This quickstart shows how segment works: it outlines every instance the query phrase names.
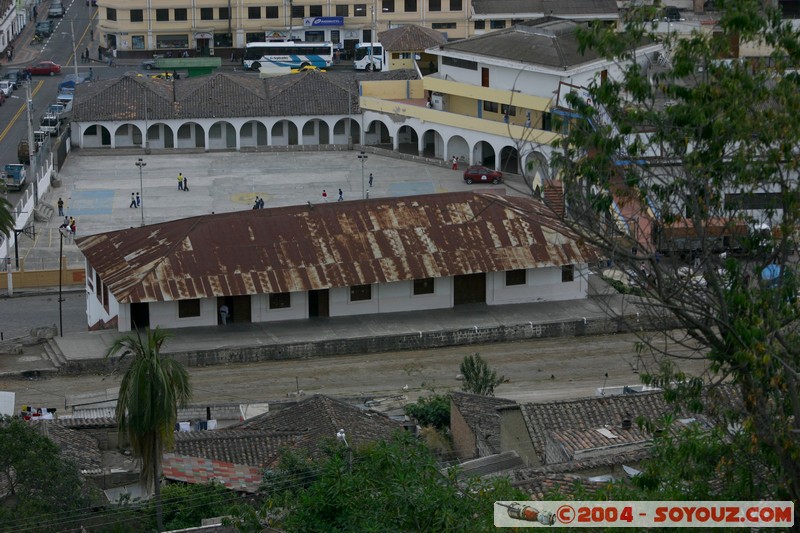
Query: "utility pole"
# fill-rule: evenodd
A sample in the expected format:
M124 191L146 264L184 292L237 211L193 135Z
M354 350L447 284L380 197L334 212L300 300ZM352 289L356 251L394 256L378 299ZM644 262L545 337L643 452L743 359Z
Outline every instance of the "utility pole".
M32 80L29 76L26 86L26 100L28 131L29 159L29 173L33 182L34 200L34 206L38 206L38 182L36 170L36 164L38 153L34 138L33 121L33 103L31 90Z
M78 73L77 54L75 37L74 30L74 24L73 20L70 20L70 26L72 43L73 55L74 72L76 80L75 81L76 84L79 83Z

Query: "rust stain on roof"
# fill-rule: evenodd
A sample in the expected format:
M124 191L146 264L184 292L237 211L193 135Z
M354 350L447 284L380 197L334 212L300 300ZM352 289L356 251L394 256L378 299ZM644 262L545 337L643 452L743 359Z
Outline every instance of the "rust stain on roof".
M88 262L120 303L167 301L233 295L292 292L468 274L592 262L599 259L596 251L582 244L556 219L545 205L537 200L469 192L463 192L295 206L207 215L90 236L77 241Z

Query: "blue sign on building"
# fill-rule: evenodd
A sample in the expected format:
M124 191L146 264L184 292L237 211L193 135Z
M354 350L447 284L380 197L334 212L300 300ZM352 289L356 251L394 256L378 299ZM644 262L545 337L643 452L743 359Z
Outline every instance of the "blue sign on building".
M339 27L344 25L344 17L340 17L336 16L330 17L318 17L304 18L304 27Z

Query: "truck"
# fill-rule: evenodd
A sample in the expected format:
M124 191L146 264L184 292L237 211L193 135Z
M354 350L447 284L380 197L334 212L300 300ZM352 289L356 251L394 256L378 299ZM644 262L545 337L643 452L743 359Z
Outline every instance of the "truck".
M58 115L51 113L46 113L42 118L40 123L41 131L45 132L51 136L57 136L60 130L61 121Z
M75 90L74 87L62 87L59 91L57 98L57 103L61 104L65 106L65 111L71 111L73 103Z
M26 172L24 164L6 164L3 173L3 180L6 186L7 190L16 190L18 191L22 189L26 180Z
M353 65L355 70L376 71L383 70L387 63L385 48L379 43L357 43L355 48Z
M27 139L22 139L18 144L18 159L20 164L29 164L31 153L28 141ZM45 141L48 135L45 131L38 130L34 132L34 138L35 146L32 153L35 154Z

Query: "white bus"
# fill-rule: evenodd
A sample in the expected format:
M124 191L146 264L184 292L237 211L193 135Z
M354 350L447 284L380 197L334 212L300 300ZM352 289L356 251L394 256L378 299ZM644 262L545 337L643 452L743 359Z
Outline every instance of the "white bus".
M379 43L357 43L355 49L354 60L353 64L355 70L378 71L383 70L386 59L383 46Z
M295 68L311 65L320 68L330 67L333 63L333 54L334 50L332 42L304 42L281 41L273 42L247 43L242 66L250 70L258 70L263 66L273 66Z

